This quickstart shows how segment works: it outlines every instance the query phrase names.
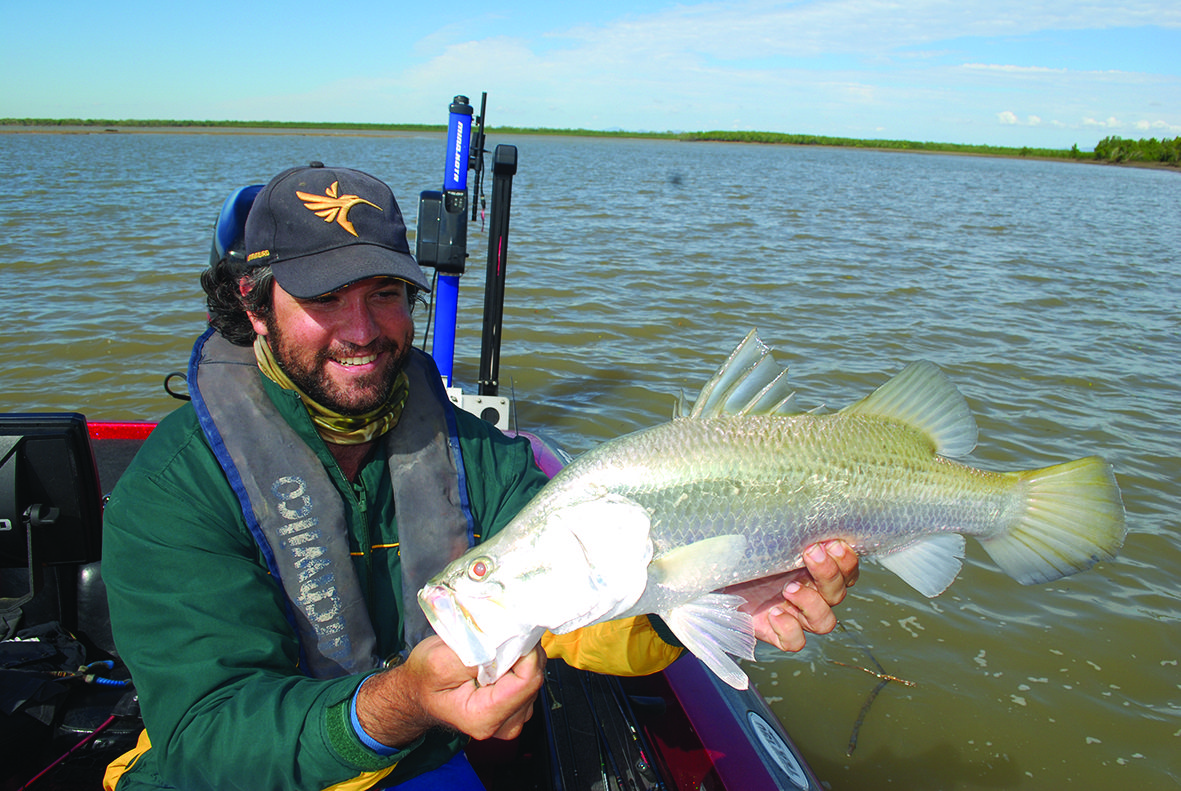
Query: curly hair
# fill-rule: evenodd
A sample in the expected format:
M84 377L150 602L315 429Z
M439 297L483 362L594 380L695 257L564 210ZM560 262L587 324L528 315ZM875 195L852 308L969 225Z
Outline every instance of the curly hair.
M256 335L246 311L264 318L271 314L274 276L269 265L247 268L242 262L223 257L201 274L201 284L207 296L208 321L228 341L239 346L252 346ZM245 278L246 289L242 287Z

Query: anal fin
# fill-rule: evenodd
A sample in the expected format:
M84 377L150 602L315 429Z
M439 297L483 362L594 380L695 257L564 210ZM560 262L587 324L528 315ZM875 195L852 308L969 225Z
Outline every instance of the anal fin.
M954 533L942 533L921 539L900 549L875 557L879 562L925 596L930 597L938 596L953 583L961 568L965 550L965 541L962 535Z

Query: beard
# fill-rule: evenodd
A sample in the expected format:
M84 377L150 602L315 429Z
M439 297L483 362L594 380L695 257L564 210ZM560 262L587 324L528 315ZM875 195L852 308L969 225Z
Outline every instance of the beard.
M401 343L393 339L383 337L365 347L360 347L350 344L339 344L326 349L312 351L287 341L273 316L268 316L266 320L269 344L276 362L296 386L318 404L341 415L352 416L364 415L384 405L389 398L399 374L403 371L409 358L413 329L409 330ZM346 386L333 380L327 370L333 359L360 356L366 354L380 354L387 364L364 377L356 378Z

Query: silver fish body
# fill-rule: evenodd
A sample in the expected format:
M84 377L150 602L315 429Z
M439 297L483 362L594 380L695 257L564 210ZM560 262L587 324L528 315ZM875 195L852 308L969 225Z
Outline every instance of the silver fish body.
M738 598L711 592L802 566L802 550L816 541L839 538L881 562L927 596L939 595L959 574L965 534L975 536L1004 571L1024 583L1043 582L1080 571L1115 555L1125 535L1124 510L1111 468L1097 456L1030 472L990 473L950 460L973 450L976 426L961 395L932 363L915 363L863 400L833 414L798 414L783 375L753 331L707 384L687 416L604 443L563 469L504 530L453 563L420 592L419 599L434 628L469 666L480 666L483 682L497 678L548 629L558 634L605 620L647 613L658 613L685 645L732 686L746 686L746 677L729 656L753 657L753 627Z
M951 531L985 537L1002 529L1020 503L1023 486L1005 474L984 472L937 456L926 436L904 425L837 413L830 415L720 417L701 421L683 418L606 443L568 467L529 510L538 515L562 506L572 493L590 489L612 492L641 505L651 516L653 555L658 558L680 548L727 536L744 537L742 557L698 567L699 578L690 590L700 593L802 567L802 550L818 541L839 538L849 542L860 555L886 555L923 537ZM633 609L643 612L667 612L668 597L656 583ZM676 466L660 462L676 458ZM686 585L686 571L677 580Z

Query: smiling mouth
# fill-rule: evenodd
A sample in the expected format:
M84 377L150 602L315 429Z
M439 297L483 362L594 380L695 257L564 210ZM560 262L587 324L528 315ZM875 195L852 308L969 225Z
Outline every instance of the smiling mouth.
M366 365L375 362L378 357L377 353L368 355L337 358L333 358L334 362L346 367L354 367Z

